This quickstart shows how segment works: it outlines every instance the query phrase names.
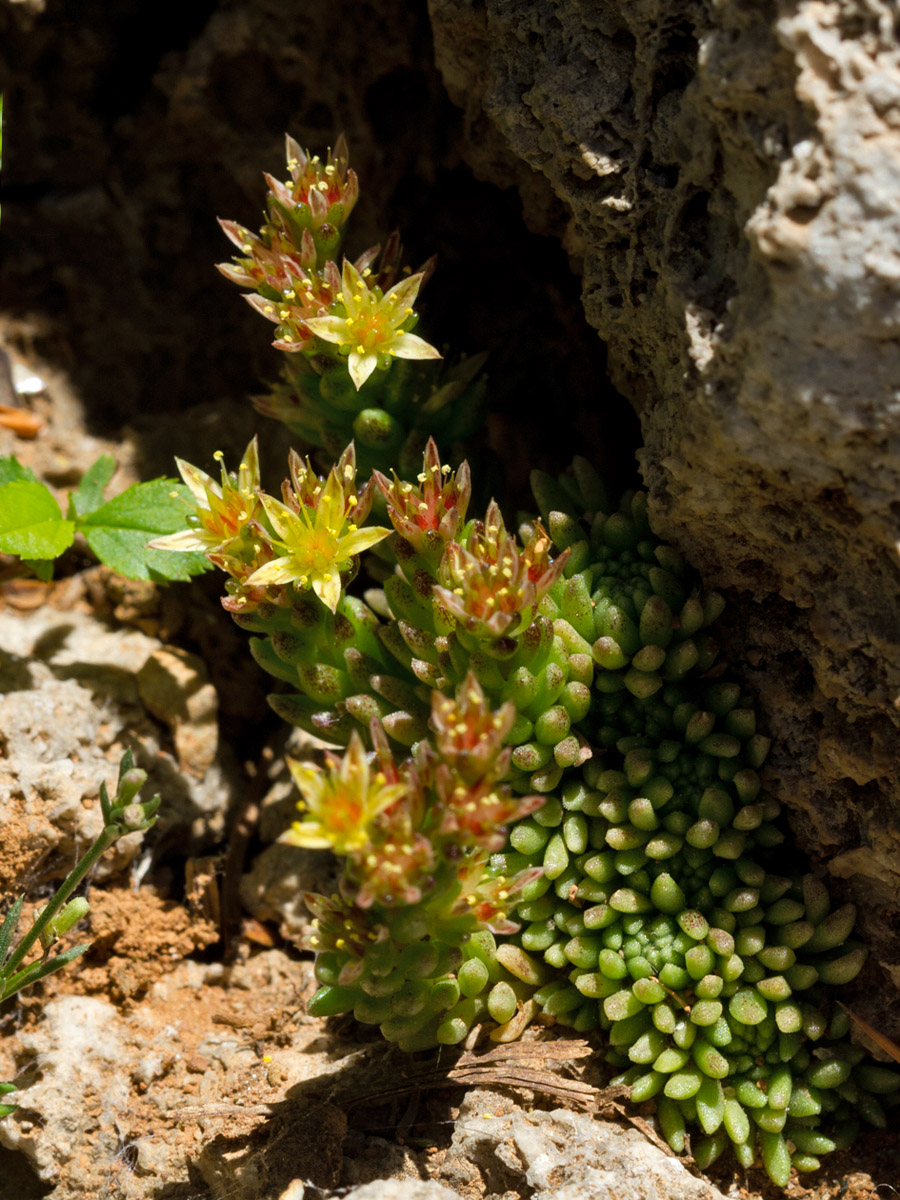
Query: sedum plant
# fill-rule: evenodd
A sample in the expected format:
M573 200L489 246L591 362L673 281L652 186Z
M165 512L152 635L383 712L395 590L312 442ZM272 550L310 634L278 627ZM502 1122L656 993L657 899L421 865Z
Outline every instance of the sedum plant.
M334 850L344 862L340 885L332 897L309 896L319 989L309 1007L318 1016L349 1012L407 1050L460 1042L484 1027L495 1040L515 1040L532 1021L603 1033L609 1066L637 1103L651 1103L668 1144L706 1166L728 1150L744 1168L760 1162L779 1187L852 1138L861 1122L883 1127L900 1094L900 1075L867 1060L848 1039L848 1019L831 994L858 974L867 952L853 940L854 906L834 907L819 875L793 871L779 805L760 775L768 750L751 697L719 661L714 631L725 601L704 588L677 551L653 535L643 492L611 502L601 479L583 457L560 479L534 475L535 515L511 529L497 503L473 515L470 467L442 462L434 437L455 442L469 435L481 393L467 365L426 385L437 351L413 332L414 305L428 269L397 282L398 242L338 266L343 227L358 192L342 140L323 164L288 140L288 182L270 179L267 218L259 235L222 223L242 254L222 272L252 292L248 300L276 326L276 347L286 353L282 381L259 408L281 419L317 452L315 464L293 451L279 496L262 489L255 441L236 470L214 477L179 461L190 497L183 529L149 543L155 550L202 553L226 575L224 605L250 637L251 653L281 685L269 702L282 717L341 748L320 768L290 764L303 801L288 842ZM393 569L381 588L352 593L362 554L374 549Z
M24 903L24 896L20 896L10 905L0 928L0 1004L23 989L54 973L81 956L89 949L90 943L82 943L59 953L52 953L55 943L75 926L89 911L88 901L82 896L70 898L103 854L123 835L146 830L154 824L161 797L157 795L148 801L140 801L137 796L147 779L146 771L134 768L132 752L128 750L123 756L119 768L116 795L110 798L104 781L100 786L101 811L104 823L99 836L79 860L47 904L37 911L30 927L17 943L13 944ZM16 1104L0 1102L0 1119L15 1111ZM15 1084L0 1081L0 1096L17 1091ZM40 958L25 962L39 942L43 953Z
M396 232L352 261L338 262L348 220L358 197L359 187L343 135L325 159L309 154L287 136L285 180L264 175L268 188L266 214L258 235L234 221L222 220L219 225L240 253L217 269L228 279L247 290L246 300L275 327L273 346L284 354L279 381L254 403L261 413L278 419L331 463L354 438L360 466L368 475L372 468L414 470L429 434L450 442L471 438L481 423L485 389L478 377L485 356L463 359L436 372L430 361L442 358L438 350L414 331L418 320L414 306L435 265L432 259L416 272L401 267L402 247Z

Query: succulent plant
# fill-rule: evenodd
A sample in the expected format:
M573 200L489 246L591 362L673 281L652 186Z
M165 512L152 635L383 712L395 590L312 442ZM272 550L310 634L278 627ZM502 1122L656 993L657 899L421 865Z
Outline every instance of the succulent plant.
M900 1095L900 1075L870 1062L847 1040L848 1018L829 993L858 974L867 952L852 940L854 906L832 907L827 889L816 873L792 874L779 805L759 775L769 749L751 697L719 662L714 626L725 605L651 529L644 493L630 492L614 507L596 470L582 457L559 479L536 473L532 486L540 515L511 531L495 501L474 518L468 463L442 463L432 434L456 451L479 425L483 390L476 358L436 372L437 351L415 333L415 303L433 265L402 277L398 237L339 268L337 258L358 187L342 139L323 164L288 139L288 181L269 179L268 214L259 236L223 221L241 255L221 269L276 328L275 346L287 354L282 381L258 406L318 449L323 471L293 452L280 500L261 490L255 443L221 484L185 462L178 465L194 499L185 530L153 543L163 549L201 551L228 575L224 605L250 634L255 660L282 684L269 703L283 718L347 749L320 767L290 764L303 800L288 842L332 848L344 861L336 894L305 897L315 917L316 1016L350 1012L408 1050L461 1042L485 1026L495 1040L514 1040L534 1020L603 1033L609 1066L636 1102L652 1105L664 1135L678 1154L690 1147L702 1167L730 1148L744 1168L760 1161L779 1186L852 1137L860 1119L881 1127ZM372 551L383 587L349 595L363 551Z
M761 1160L775 1183L786 1184L791 1168L814 1170L821 1155L851 1138L860 1118L880 1126L900 1093L900 1075L870 1063L847 1040L847 1014L831 1005L828 989L856 977L867 952L852 940L854 906L834 908L818 875L785 875L780 807L758 774L769 749L750 696L720 665L711 627L725 606L649 528L644 495L630 492L613 511L595 471L582 459L563 480L534 479L541 516L511 534L493 501L482 520L471 519L469 467L450 470L430 440L415 482L378 473L361 489L351 447L325 478L294 457L282 504L252 486L241 511L248 515L209 556L232 575L226 605L254 638L256 660L291 688L270 698L276 712L348 750L323 771L293 767L306 807L289 840L334 848L346 861L339 894L306 899L316 916L316 1015L350 1011L408 1050L458 1042L486 1023L495 1039L514 1039L534 1019L606 1034L609 1064L637 1102L652 1101L668 1143L680 1153L694 1127L696 1160L706 1166L730 1147L741 1166ZM346 594L359 551L385 537L387 529L364 525L375 487L393 527L394 574L364 601ZM224 478L217 495L197 504L198 538L222 537L219 511L238 486Z
M218 265L222 275L249 291L245 298L258 313L276 327L273 345L285 355L279 382L254 402L258 411L283 422L291 432L319 450L328 464L337 460L347 443L354 438L359 465L367 475L375 467L414 472L429 434L440 437L446 445L472 438L482 421L486 385L480 375L486 356L478 355L433 368L441 353L416 333L415 301L434 268L434 259L414 273L402 268L402 247L397 232L356 259L338 264L346 225L360 192L356 173L350 168L347 141L342 135L324 160L306 152L289 135L286 139L286 180L264 175L268 189L265 220L258 235L231 220L219 224L239 252L231 262Z

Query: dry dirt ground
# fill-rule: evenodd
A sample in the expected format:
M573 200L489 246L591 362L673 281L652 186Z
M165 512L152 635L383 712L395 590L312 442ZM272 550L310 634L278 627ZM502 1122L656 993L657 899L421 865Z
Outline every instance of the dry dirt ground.
M378 1183L370 1197L458 1195L488 1200L604 1197L685 1200L776 1195L757 1172L737 1179L724 1167L710 1184L659 1146L650 1111L631 1115L604 1089L600 1055L539 1029L530 1048L499 1059L460 1058L456 1051L405 1059L349 1020L322 1022L305 1015L314 986L311 962L290 943L305 921L294 897L300 886L327 885L327 861L285 860L272 842L289 817L291 798L278 763L283 736L275 723L247 716L262 710L263 683L246 668L222 665L239 646L208 588L132 586L71 553L52 586L16 578L7 562L0 597L0 892L7 900L24 886L34 902L46 896L93 833L99 780L113 781L118 757L129 743L164 792L164 814L156 831L111 855L89 886L91 950L81 962L8 1004L0 1015L0 1078L17 1080L20 1108L0 1125L0 1200L297 1200L349 1195L362 1184ZM46 385L15 403L41 423L34 439L0 429L0 454L14 453L64 493L100 451L116 453L123 487L137 471L127 431L114 447L84 433L78 402L63 378L28 357L27 340L6 330L7 348ZM787 1194L794 1200L865 1200L892 1195L900 1185L898 1137L872 1135ZM178 698L205 689L206 704L192 710ZM147 681L165 675L163 699Z

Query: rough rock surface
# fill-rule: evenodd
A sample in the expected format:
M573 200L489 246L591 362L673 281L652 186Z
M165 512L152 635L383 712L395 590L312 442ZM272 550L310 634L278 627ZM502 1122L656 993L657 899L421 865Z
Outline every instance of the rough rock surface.
M442 1174L462 1194L476 1179L490 1195L527 1195L530 1200L671 1200L722 1200L722 1193L708 1181L692 1176L678 1159L660 1150L635 1130L564 1109L526 1112L511 1107L499 1116L489 1094L476 1091L466 1097Z
M900 714L900 611L898 607L900 380L900 59L896 6L884 0L803 0L796 4L657 0L579 2L431 0L437 60L451 95L466 111L472 165L487 179L519 183L533 224L561 235L583 271L584 312L608 345L613 379L640 411L645 447L640 457L657 528L680 546L710 582L732 592L729 653L761 693L775 745L771 766L777 791L791 807L802 846L827 860L862 908L861 928L900 985L900 785L895 752Z
M29 615L0 613L0 890L6 894L23 886L22 871L43 856L57 854L67 871L78 846L83 851L101 829L98 787L102 780L112 789L122 754L131 746L138 766L148 771L147 796L158 790L164 799L156 835L188 836L194 850L221 839L240 777L228 748L215 744L214 694L199 660L179 676L163 675L161 666L173 656L182 667L184 656L138 630L113 628L84 612L57 610L46 604ZM116 872L137 853L142 835L127 835L98 866L100 877ZM150 714L161 711L154 698L164 681L170 705L169 731ZM197 697L206 697L192 721L190 713Z

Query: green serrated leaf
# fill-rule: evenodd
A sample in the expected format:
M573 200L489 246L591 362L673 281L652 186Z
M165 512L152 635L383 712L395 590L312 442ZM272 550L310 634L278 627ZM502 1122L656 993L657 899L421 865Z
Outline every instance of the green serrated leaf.
M52 581L54 565L53 560L35 559L25 559L24 562L27 567L32 570L39 580L46 582Z
M70 516L84 518L103 504L103 492L115 473L116 465L114 458L109 455L103 455L95 461L85 473L78 487L70 496Z
M20 481L37 482L37 478L31 469L20 464L14 456L0 457L0 485Z
M75 527L74 522L63 519L60 507L45 485L31 481L20 480L0 486L0 552L14 554L27 559L54 559L60 556L73 541Z
M133 486L79 521L79 526L96 556L113 569L133 579L184 580L211 568L203 553L186 553L148 549L146 543L153 538L185 528L189 491L172 479L159 479Z

